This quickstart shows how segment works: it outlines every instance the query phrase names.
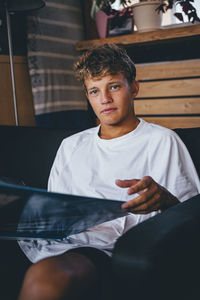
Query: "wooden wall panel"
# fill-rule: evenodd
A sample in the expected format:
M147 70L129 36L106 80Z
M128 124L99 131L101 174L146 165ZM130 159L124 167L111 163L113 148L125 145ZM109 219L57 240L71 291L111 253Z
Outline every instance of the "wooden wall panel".
M135 112L136 114L151 115L155 114L159 115L164 114L162 115L171 114L200 114L200 97L196 97L198 98L181 98L159 99L136 100L134 101L135 107Z
M144 64L136 64L137 74L137 80L146 80L172 78L176 78L196 76L200 76L200 60L195 59L193 60L180 61L168 62L164 62Z
M31 87L27 65L26 57L14 57L15 74L16 84L17 104L18 108L19 120L19 125L28 126L34 126L35 124L34 110L33 103ZM12 87L9 61L9 57L5 55L0 55L0 88L1 92L0 101L0 125L15 125L14 107L13 102Z
M176 117L170 116L172 117L141 117L148 122L153 123L166 127L170 129L179 128L185 128L200 127L200 116L198 117Z
M137 116L143 118L148 121L173 129L174 128L200 127L200 60L195 59L195 60L156 63L136 65L137 73L137 78L140 83L140 89L138 95L135 100L135 111Z
M157 81L141 82L140 85L140 90L138 95L137 98L161 97L187 96L198 95L200 95L200 78L196 78L192 79L171 80L161 81Z

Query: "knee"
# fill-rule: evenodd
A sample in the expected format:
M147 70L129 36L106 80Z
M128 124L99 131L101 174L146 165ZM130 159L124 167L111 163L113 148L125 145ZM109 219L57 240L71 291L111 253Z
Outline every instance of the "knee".
M77 255L62 255L64 256L54 257L48 258L40 261L29 268L25 276L22 288L20 293L19 300L29 299L30 300L43 300L76 299L80 299L82 294L87 294L91 287L92 286L96 286L97 282L97 278L94 266L81 256Z
M73 280L73 276L69 273L65 271L65 273L62 269L54 268L54 264L48 261L50 259L45 259L31 266L26 273L23 284L21 292L21 297L18 299L26 299L33 300L35 299L40 300L61 299L67 293L67 289L72 285Z

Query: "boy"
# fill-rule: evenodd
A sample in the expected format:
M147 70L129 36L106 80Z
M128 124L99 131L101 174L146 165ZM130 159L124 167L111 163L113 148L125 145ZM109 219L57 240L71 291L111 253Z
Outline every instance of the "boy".
M184 145L174 132L165 128L145 122L135 116L133 101L139 91L139 84L135 79L136 73L134 64L124 50L112 44L105 45L93 48L84 53L75 65L76 76L83 85L89 101L100 122L100 125L69 137L62 142L52 168L49 180L49 190L51 191L127 201L121 208L130 211L128 216L103 223L82 233L71 236L63 240L47 241L21 242L21 247L30 260L35 263L27 272L19 299L43 299L85 299L96 298L101 295L102 277L110 273L110 257L116 240L130 228L161 211L193 196L199 192L199 180L190 157Z

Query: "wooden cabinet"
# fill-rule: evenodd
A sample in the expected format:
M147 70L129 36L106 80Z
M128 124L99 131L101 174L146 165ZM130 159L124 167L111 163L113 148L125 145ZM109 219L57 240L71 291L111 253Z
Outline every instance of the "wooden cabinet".
M16 90L17 104L19 119L19 125L28 126L34 126L35 124L33 101L31 87L28 70L26 57L19 56L15 56L14 59ZM9 56L5 55L0 55L0 125L15 125L14 107L13 102L12 86L10 70Z

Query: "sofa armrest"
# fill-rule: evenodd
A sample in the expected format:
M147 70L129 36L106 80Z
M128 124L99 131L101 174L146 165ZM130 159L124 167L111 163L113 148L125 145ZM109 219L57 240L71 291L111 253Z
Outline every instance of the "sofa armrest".
M190 154L197 171L199 178L200 178L200 136L200 127L195 127L197 128L178 128L173 130L179 135L179 136L182 140L186 146Z
M182 299L189 300L200 299L200 287L198 274L200 267L200 245L199 241L200 235L200 194L188 200L179 204L152 218L134 227L120 237L115 246L112 261L115 280L115 285L117 289L116 299L128 299L128 295L133 295L134 300L152 299L157 300Z

